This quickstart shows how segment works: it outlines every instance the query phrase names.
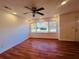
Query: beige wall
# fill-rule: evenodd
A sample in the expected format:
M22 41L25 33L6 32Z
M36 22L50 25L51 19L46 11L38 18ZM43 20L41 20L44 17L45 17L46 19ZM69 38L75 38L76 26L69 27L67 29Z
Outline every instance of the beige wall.
M78 11L76 12L72 12L60 15L60 40L71 41L75 41L79 40L74 38L76 38L75 33L75 27L76 29L75 24L75 17L78 17L79 16L79 12Z
M15 16L4 11L0 10L0 53L1 53L14 46L17 44L21 43L23 41L28 38L29 30L29 24L25 22L25 20L20 17L16 16Z
M56 38L57 40L58 37L57 33L31 33L30 37L39 38Z

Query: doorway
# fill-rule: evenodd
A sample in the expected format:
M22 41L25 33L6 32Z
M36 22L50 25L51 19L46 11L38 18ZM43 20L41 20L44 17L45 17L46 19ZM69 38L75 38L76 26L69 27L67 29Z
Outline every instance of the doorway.
M78 41L79 41L79 17L75 17L75 40Z

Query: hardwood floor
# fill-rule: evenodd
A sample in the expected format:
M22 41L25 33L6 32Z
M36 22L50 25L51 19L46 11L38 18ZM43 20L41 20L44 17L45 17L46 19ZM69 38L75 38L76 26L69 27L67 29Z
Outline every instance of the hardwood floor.
M5 52L0 55L0 59L79 59L79 42L67 42L56 40L52 40L48 39L44 40L46 39L29 39L20 44L15 47L12 48Z

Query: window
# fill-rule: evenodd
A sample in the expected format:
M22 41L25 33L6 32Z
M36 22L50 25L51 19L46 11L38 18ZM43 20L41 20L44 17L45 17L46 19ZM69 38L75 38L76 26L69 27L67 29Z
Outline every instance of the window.
M49 31L52 32L57 32L57 22L55 21L50 21L49 24Z
M32 23L34 24L31 24L31 32L36 32L36 23Z
M37 30L36 28L37 32L48 32L48 22L43 21L39 21L38 23L37 21Z
M31 32L38 32L43 33L54 32L54 33L57 32L57 21L53 20L51 21L38 21L35 23L31 24Z

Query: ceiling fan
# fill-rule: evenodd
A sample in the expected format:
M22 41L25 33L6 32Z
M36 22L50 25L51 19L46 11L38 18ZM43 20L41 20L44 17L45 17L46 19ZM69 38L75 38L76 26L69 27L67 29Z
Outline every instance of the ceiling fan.
M33 15L34 18L36 14L39 14L43 16L44 14L38 11L44 10L44 8L42 6L41 8L31 7L31 8L26 6L24 7L28 9L31 11L30 13L34 14ZM24 14L28 14L29 12L25 12Z

